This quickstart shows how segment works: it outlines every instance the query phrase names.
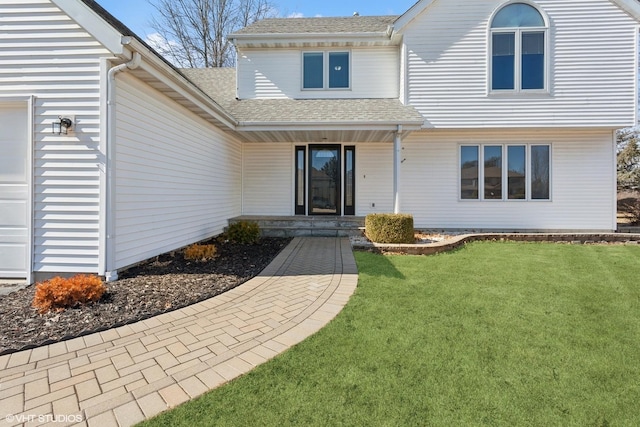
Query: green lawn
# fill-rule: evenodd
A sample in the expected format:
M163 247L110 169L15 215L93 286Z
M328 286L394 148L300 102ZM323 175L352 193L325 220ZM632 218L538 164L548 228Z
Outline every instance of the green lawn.
M492 425L505 426L640 426L640 246L592 246L526 243L474 243L452 253L426 257L356 254L360 275L358 289L343 312L323 330L289 351L231 383L144 424L170 426L254 426L313 425L410 426L419 425L442 426Z

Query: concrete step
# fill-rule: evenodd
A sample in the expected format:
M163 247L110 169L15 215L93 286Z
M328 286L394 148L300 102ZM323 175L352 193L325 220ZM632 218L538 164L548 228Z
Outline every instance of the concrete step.
M285 237L308 236L317 236L330 237L360 235L364 228L364 217L306 216L240 216L228 220L230 224L242 221L250 221L255 222L259 225L262 235L266 237Z

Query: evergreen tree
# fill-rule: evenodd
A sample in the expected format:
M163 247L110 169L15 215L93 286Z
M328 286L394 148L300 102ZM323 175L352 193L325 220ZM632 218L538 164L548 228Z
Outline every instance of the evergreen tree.
M638 142L640 129L634 128L628 128L617 132L617 171L618 191L631 190L640 190L640 147Z

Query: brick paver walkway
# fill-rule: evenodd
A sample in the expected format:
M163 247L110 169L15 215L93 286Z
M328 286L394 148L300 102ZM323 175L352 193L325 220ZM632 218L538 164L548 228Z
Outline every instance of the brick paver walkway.
M233 379L275 356L319 330L341 311L357 285L357 270L349 241L345 238L295 238L261 275L226 293L194 305L133 324L38 348L0 357L0 425L49 425L129 426L189 400Z

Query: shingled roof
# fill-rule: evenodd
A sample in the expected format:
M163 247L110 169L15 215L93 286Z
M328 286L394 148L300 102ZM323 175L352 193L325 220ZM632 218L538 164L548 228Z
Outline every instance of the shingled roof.
M196 85L219 105L229 111L232 104L236 102L236 68L225 67L227 68L185 68L178 70Z
M250 99L236 102L230 109L231 114L243 125L259 124L282 125L314 125L335 124L354 125L358 124L367 125L395 125L399 124L410 125L421 125L425 119L412 107L403 105L399 100L395 99Z
M263 19L236 32L230 35L229 38L239 35L280 34L337 34L360 33L385 33L399 16L364 16L340 17L296 18L277 18Z
M419 126L425 120L415 108L404 105L397 99L257 99L235 100L236 79L235 68L211 69L185 69L181 70L185 75L232 115L242 125L323 125L330 124L394 125L401 124Z

